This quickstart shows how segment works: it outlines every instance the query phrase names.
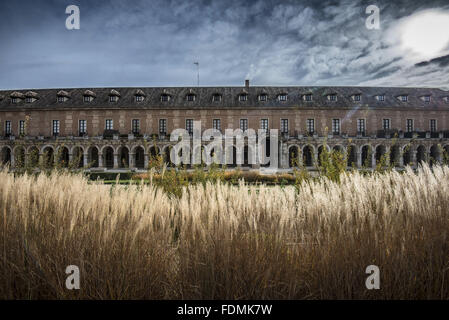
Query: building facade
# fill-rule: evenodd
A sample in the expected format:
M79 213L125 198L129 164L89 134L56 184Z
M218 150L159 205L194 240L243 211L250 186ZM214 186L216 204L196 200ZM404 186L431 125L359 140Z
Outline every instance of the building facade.
M0 147L2 164L9 163L13 168L28 161L35 161L44 156L53 161L62 161L66 163L75 159L79 167L88 166L96 170L145 169L151 156L159 154L164 156L166 161L170 163L169 148L177 142L170 142L169 136L174 129L183 128L189 132L193 131L193 121L201 121L202 130L213 128L222 132L226 129L279 129L279 168L289 169L297 156L305 166L313 168L323 147L341 150L347 158L348 166L374 166L383 154L389 154L389 160L398 167L430 160L441 161L445 151L449 151L449 91L433 88L344 87L270 87L250 86L248 80L242 87L113 88L52 89L0 91ZM258 168L258 164L248 165L245 148L245 159L240 166Z

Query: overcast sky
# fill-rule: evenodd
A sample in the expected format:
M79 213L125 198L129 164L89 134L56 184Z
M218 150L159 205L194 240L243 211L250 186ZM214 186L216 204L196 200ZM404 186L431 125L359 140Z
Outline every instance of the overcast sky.
M73 0L33 1L1 1L0 8L0 89L26 88L152 86L195 86L197 80L196 61L200 62L200 86L241 86L247 77L255 85L358 85L381 86L423 86L449 88L449 4L447 0L441 1L356 1L337 0L333 1L229 0L189 0L77 1ZM79 5L81 22L80 30L67 30L65 26L67 5ZM368 30L364 24L368 16L365 11L370 4L380 7L380 30Z

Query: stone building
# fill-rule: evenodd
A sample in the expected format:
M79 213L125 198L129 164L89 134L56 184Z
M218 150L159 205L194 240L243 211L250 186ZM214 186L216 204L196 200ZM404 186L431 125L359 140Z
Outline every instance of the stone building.
M38 161L30 156L34 153L40 157L46 156L48 161L69 161L79 159L79 167L88 166L96 170L146 169L151 155L162 154L169 163L169 147L176 143L169 140L170 131L179 128L184 128L191 133L194 121L201 121L202 129L213 128L223 131L227 128L238 129L279 129L279 168L289 169L293 158L299 157L307 167L313 167L324 147L341 150L345 155L349 166L374 166L383 154L389 154L389 161L400 167L408 164L415 165L421 161L441 160L445 150L449 151L449 92L434 88L350 87L272 87L250 86L247 80L242 87L95 88L20 90L0 91L0 147L2 163L17 166L19 158L25 161ZM247 167L246 156L242 167Z

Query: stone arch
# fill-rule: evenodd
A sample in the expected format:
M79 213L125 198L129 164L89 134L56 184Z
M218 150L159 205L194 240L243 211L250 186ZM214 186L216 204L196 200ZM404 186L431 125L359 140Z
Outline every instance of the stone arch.
M314 147L311 145L305 145L302 150L303 158L303 162L304 166L309 167L313 166L314 164Z
M73 166L76 168L82 168L84 165L84 149L80 146L76 146L72 148L72 158Z
M395 145L397 144L390 146L390 164L393 166L398 167L400 164L400 160L401 154L399 145Z
M54 150L53 146L47 145L42 148L42 152L43 162L44 167L49 168L53 167L54 163Z
M371 157L372 159L372 149L371 145L363 145L361 148L361 156L362 166L369 168L373 167L372 166Z
M411 165L412 163L412 153L413 151L411 146L409 145L405 145L402 149L403 164L404 166Z
M431 165L442 162L441 161L441 147L438 145L432 145L430 148L430 163Z
M350 167L356 167L358 166L357 161L357 149L356 145L349 145L347 148L347 166Z
M343 154L344 156L345 148L341 145L335 145L332 147L332 151L339 152Z
M289 145L288 153L289 157L288 158L289 163L289 167L294 167L299 165L299 160L300 162L299 155L299 147L296 145L291 145L290 147Z
M11 158L12 152L10 147L8 146L3 146L1 149L1 164L3 165L7 165L7 164L11 165Z
M145 167L145 152L143 147L141 146L136 146L133 150L135 159L134 160L136 161L134 161L136 168L140 169L144 169Z
M417 164L419 164L426 161L427 155L426 149L423 145L419 145L416 150L416 160Z
M57 160L60 165L65 168L69 166L70 157L69 156L69 151L68 147L64 146L62 146L57 149L57 156L58 154Z
M97 168L99 165L99 150L97 146L91 146L88 148L87 155L87 161L90 166L94 168Z
M163 154L164 164L165 162L167 166L172 167L173 165L173 163L171 159L171 147L172 146L168 145L163 148Z
M112 146L105 146L102 148L102 152L103 162L104 166L108 169L114 168L114 150Z
M318 148L317 158L317 162L320 167L322 164L322 154L326 147L327 152L330 152L330 147L328 146L325 147L324 145L320 145Z
M383 156L387 153L387 149L385 145L377 145L375 149L375 157L376 163L380 162Z
M38 147L34 146L30 146L32 147L29 147L27 152L28 156L27 157L27 161L30 166L34 168L39 166L39 151Z
M129 168L129 150L127 146L120 146L118 149L118 158L119 162L118 164L119 168Z

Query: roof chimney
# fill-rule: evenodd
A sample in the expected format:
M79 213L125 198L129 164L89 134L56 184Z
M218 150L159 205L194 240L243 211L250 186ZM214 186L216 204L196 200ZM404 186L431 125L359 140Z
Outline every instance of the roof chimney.
M249 81L247 78L245 81L245 87L248 88L249 88Z

